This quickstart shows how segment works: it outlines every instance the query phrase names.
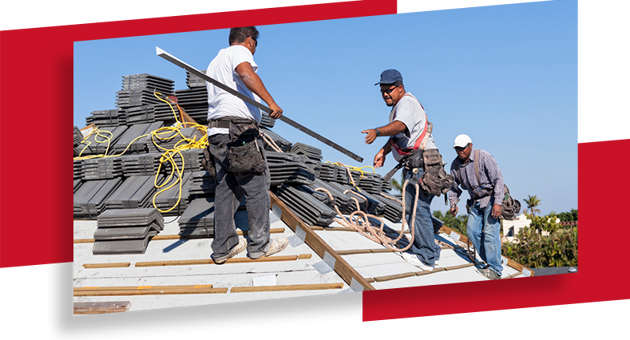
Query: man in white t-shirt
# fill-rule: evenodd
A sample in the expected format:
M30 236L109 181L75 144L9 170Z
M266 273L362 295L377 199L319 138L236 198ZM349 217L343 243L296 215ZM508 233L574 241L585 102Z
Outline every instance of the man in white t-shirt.
M269 215L270 199L268 191L269 187L269 172L263 152L263 145L258 129L261 118L260 110L237 97L207 82L209 108L208 113L208 151L213 158L216 171L217 186L215 192L214 232L215 236L212 242L213 258L215 263L223 263L247 248L249 257L255 259L277 253L286 248L288 241L286 237L271 240ZM259 32L254 26L230 29L229 47L222 49L209 65L206 72L208 76L259 102L263 99L273 111L270 116L277 119L281 117L283 111L275 102L256 73L258 67L253 58L256 50ZM234 219L234 215L243 198L246 199L249 229L248 234L249 242L244 238L237 235ZM241 155L230 153L236 157L230 159L229 153L244 146L253 146L247 153ZM255 167L243 169L242 163L252 163Z
M422 106L414 96L405 90L400 72L394 69L382 71L380 81L374 85L380 85L382 97L388 107L392 107L388 125L374 129L365 130L361 133L366 133L365 142L370 145L380 136L390 136L388 142L379 150L374 159L374 166L379 169L384 163L386 155L391 152L396 160L399 161L413 150L421 149L425 150L437 149L429 128L427 116ZM401 254L406 261L424 270L433 270L440 255L440 247L434 242L434 230L431 216L430 205L434 196L419 189L418 198L415 214L415 221L410 220L414 213L413 209L416 192L415 186L410 181L405 190L405 217L410 227L413 222L414 232L414 238L410 248ZM424 172L424 167L419 167L414 170L407 166L403 170L404 179L421 179Z

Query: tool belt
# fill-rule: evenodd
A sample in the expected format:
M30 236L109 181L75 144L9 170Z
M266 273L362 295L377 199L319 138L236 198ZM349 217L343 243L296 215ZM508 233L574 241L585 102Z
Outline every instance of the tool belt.
M454 180L452 175L446 173L441 155L437 149L429 149L424 151L422 155L424 168L424 174L419 183L421 188L426 192L438 197L442 194L446 194L451 187Z
M260 133L257 123L252 120L240 118L224 118L216 120L211 120L208 125L209 128L229 128L229 141L227 144L227 150L226 154L227 162L227 171L237 173L263 173L267 166L263 152L263 148L259 146ZM212 177L213 170L216 178L216 169L209 169L210 165L214 166L214 159L209 160L205 162L208 166L207 169ZM209 158L212 156L208 151Z
M510 195L508 187L504 184L504 198L501 207L501 217L508 220L512 220L519 214L521 206L520 202L516 200ZM480 185L472 191L471 198L467 202L466 207L470 215L470 209L475 202L483 198L494 194L494 190L484 190ZM479 160L479 150L475 150L474 167L477 183L481 183L480 179Z

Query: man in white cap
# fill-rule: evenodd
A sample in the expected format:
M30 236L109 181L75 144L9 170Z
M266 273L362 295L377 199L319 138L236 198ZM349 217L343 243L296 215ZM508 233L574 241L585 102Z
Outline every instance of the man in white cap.
M406 155L418 149L427 150L434 149L438 151L428 125L428 118L420 102L410 93L405 91L400 72L394 69L389 69L382 72L379 83L381 95L387 106L392 107L388 125L374 129L364 130L366 143L371 144L378 136L389 136L388 142L379 150L374 159L374 165L377 169L384 164L386 155L391 152L398 162ZM440 256L441 248L434 242L434 231L431 216L430 206L433 195L418 189L418 199L415 212L415 221L411 222L416 189L410 182L405 191L405 217L409 225L414 225L414 237L410 249L406 252L401 253L402 258L421 269L432 271ZM424 167L413 168L405 167L403 173L406 179L411 179L414 175L416 181L423 177Z
M458 212L457 203L462 192L461 188L468 191L470 198L467 205L469 212L467 227L467 235L487 266L476 270L489 279L500 279L502 271L501 258L500 222L501 206L504 196L504 181L500 170L492 155L486 151L473 149L473 144L471 138L464 134L456 136L454 147L457 156L451 164L450 174L455 178L453 184L448 193L450 204L450 212L454 217Z

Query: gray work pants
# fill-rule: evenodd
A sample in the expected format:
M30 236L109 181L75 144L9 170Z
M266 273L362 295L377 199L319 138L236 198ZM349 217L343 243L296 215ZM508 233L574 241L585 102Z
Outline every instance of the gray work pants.
M269 218L270 198L268 191L270 180L268 167L262 174L252 173L234 173L227 171L227 145L230 136L226 134L215 134L208 137L210 154L214 156L217 175L217 185L215 192L214 232L215 236L211 245L215 258L227 255L232 248L239 243L234 220L234 216L243 198L245 197L248 216L249 229L248 234L249 240L247 249L250 257L260 257L270 249L270 222ZM262 140L258 139L259 148L263 148Z

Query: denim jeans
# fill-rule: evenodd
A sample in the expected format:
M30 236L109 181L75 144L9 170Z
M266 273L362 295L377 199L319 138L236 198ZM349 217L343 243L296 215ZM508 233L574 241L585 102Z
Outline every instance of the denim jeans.
M234 220L234 216L243 198L246 199L249 229L248 234L249 241L247 247L250 257L259 257L268 251L270 247L270 222L269 215L270 203L269 188L270 180L268 167L262 174L254 173L233 173L227 171L227 145L230 136L226 134L215 134L208 137L210 154L214 156L217 175L217 186L215 190L214 231L215 236L211 245L215 258L227 255L232 248L239 243ZM263 148L262 141L257 139L258 147Z
M468 218L467 229L468 237L483 261L487 263L492 270L501 276L503 268L501 264L501 249L500 226L500 221L491 215L494 199L492 199L485 208L482 209L479 202L475 202L472 207Z
M440 256L441 248L435 243L433 223L431 217L430 205L434 196L424 192L419 188L418 200L416 208L416 214L414 228L414 238L412 246L409 250L413 253L420 256L423 262L430 266L434 266L436 260L439 260ZM422 177L424 170L420 167L415 175L406 170L404 171L405 179L411 178L405 190L405 218L410 228L413 215L413 208L416 191L412 181Z

